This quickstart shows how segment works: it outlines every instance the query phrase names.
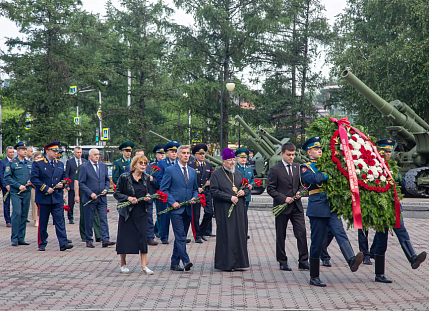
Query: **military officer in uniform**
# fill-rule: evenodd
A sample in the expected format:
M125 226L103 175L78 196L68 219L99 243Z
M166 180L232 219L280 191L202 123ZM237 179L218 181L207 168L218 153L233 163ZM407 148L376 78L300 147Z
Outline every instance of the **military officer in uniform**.
M31 162L26 160L27 152L27 147L25 142L22 141L17 143L14 147L17 152L17 157L8 163L5 169L4 177L6 181L10 186L10 193L12 205L12 214L11 219L12 229L11 238L12 246L25 245L29 245L29 243L25 242L26 228L26 221L28 216L30 204L31 192L30 173L31 175Z
M38 203L40 208L38 234L38 243L39 251L45 251L47 243L47 228L49 216L51 213L54 224L61 252L73 248L73 244L69 244L66 233L63 209L63 189L64 185L61 181L65 179L65 175L64 164L56 159L59 150L60 142L54 141L44 147L46 153L44 157L32 163L30 182L34 185L36 190L35 199L36 203Z
M301 165L300 172L303 186L308 189L309 193L308 205L306 214L310 220L311 237L310 256L310 284L317 286L327 286L319 278L319 262L326 231L328 226L334 235L347 262L352 272L356 272L363 259L362 251L355 255L344 229L343 225L336 212L332 212L326 194L319 189L322 185L330 177L325 173L319 172L316 165L317 161L322 155L322 150L319 136L313 136L303 143L302 149L306 150L311 161Z
M122 157L114 162L113 165L112 180L115 185L116 185L121 174L125 173L125 168L129 165L131 164L131 158L132 150L134 147L134 143L130 141L126 141L119 146L120 151L121 150L123 157Z
M204 193L206 200L206 205L204 208L204 215L201 224L199 224L201 204L194 204L192 214L192 227L194 238L196 243L203 243L202 240L208 241L205 235L209 233L210 236L215 236L211 234L212 230L212 224L213 214L212 201L210 189L210 178L213 171L213 167L211 163L205 160L205 155L208 149L206 144L201 143L194 146L191 153L195 156L195 160L190 161L188 166L196 170L197 175L198 193Z
M152 245L154 246L158 244L154 239L155 235L159 236L159 227L160 225L158 212L160 211L160 202L156 199L148 201L148 237L147 235L148 241L148 245ZM156 156L156 160L148 165L146 169L146 174L151 174L152 170L152 165L157 166L159 161L163 160L165 157L165 144L159 144L154 147L152 151ZM149 191L151 195L154 194L159 190L159 186L155 177L150 183L150 189ZM153 225L153 207L154 203L156 208L156 215L157 219L155 225ZM149 229L152 228L152 230Z
M425 251L417 255L411 242L410 237L404 224L403 218L401 214L401 224L400 228L393 228L394 233L395 233L408 261L410 262L412 269L417 269L421 263L425 261L427 255ZM380 258L380 254L376 253L375 250L378 245L379 240L375 238L369 252L368 249L368 230L364 234L363 230L359 229L358 232L359 249L363 252L365 257L364 264L371 264L369 257L375 258L382 262L383 266L380 262L376 275L382 272L384 273L384 258ZM384 153L384 158L389 162L396 143L393 139L382 139L376 142L382 156ZM404 189L405 185L405 179L400 175L399 185ZM402 203L401 205L401 212L402 214Z
M158 162L158 167L162 170L154 174L154 175L157 180L157 184L161 186L163 176L167 167L174 165L177 161L177 150L180 145L177 141L171 141L166 144L164 149L166 152L167 157L164 159ZM169 213L164 213L159 216L160 222L158 233L161 240L162 244L169 244L168 237L170 222L170 217ZM164 211L167 207L167 203L160 203L160 211Z
M245 148L239 148L235 153L237 160L236 169L242 173L243 177L247 179L249 183L248 189L250 189L249 194L246 198L246 210L248 210L249 205L251 201L251 191L253 188L254 179L254 175L253 168L248 165L247 162L249 154L249 150Z

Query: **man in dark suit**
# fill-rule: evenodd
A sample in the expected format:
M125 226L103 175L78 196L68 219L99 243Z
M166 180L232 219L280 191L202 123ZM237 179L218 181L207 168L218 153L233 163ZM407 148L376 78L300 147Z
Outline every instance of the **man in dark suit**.
M36 190L35 195L35 202L39 204L38 251L45 251L48 236L47 227L50 213L52 215L54 224L61 251L73 248L73 245L69 243L67 238L63 210L63 188L64 186L62 182L65 178L64 164L56 159L60 145L60 141L55 141L45 146L46 156L32 163L30 179Z
M212 201L210 189L210 178L213 171L213 168L211 163L205 160L205 154L208 150L207 145L202 143L194 146L191 153L195 155L195 160L189 162L189 166L195 170L197 174L198 193L205 193L206 205L204 208L204 215L201 224L199 224L201 205L198 203L193 205L192 226L194 237L196 243L203 243L202 240L208 241L205 235L214 236L212 233L212 224L213 214Z
M10 185L5 181L4 176L5 169L9 162L13 160L14 156L14 149L11 145L6 148L6 156L4 159L0 160L0 179L1 189L3 194L3 198L4 198L7 192L10 191ZM11 227L11 223L10 202L10 195L7 195L6 199L4 200L3 205L4 217L6 224L7 227Z
M190 261L189 257L186 251L186 237L189 227L191 221L192 209L191 205L180 206L180 203L197 198L198 192L197 178L195 170L187 165L190 155L190 146L180 146L177 151L179 160L175 165L167 168L163 176L160 190L168 195L167 205L175 208L169 213L175 237L173 253L171 260L171 265L170 269L174 271L189 271L193 265ZM180 259L183 263L184 267L180 267Z
M281 150L282 160L277 164L271 168L268 174L267 185L267 192L273 199L273 207L286 203L288 204L282 213L275 218L276 236L276 256L281 270L290 271L292 270L288 264L288 259L285 250L285 242L287 226L289 219L293 226L293 231L296 238L299 255L298 270L309 270L308 259L308 250L305 225L304 212L299 192L304 190L300 182L299 164L293 163L296 148L294 144L288 142L283 145Z
M66 177L73 181L75 180L75 175L78 167L83 164L87 162L87 160L82 158L82 150L80 147L76 146L73 151L74 157L67 160L66 165ZM74 224L74 212L75 196L75 192L74 181L69 185L68 189L68 204L70 208L67 214L68 218L70 224Z
M80 167L79 178L79 186L83 193L82 198L83 204L88 203L84 208L85 220L86 246L90 248L94 248L92 236L95 210L97 210L100 218L100 223L102 243L102 247L107 247L115 244L115 242L111 242L109 236L109 231L107 217L107 199L106 195L110 186L110 181L106 164L99 161L100 154L98 149L91 149L89 153L89 163Z

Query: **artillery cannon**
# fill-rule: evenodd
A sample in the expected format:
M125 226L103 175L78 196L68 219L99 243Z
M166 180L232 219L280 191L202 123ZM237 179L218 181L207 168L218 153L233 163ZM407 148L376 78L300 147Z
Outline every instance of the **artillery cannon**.
M342 72L341 76L369 101L372 105L376 107L382 114L393 125L386 128L392 138L398 142L392 157L398 164L401 168L401 172L405 179L405 189L408 194L412 196L416 196L429 197L429 125L410 107L406 103L396 100L389 103L380 97L349 71L346 70Z
M259 194L263 192L265 188L269 169L280 161L282 160L281 151L282 145L290 140L289 138L283 138L282 140L278 140L263 129L260 129L255 133L244 120L237 114L235 118L249 135L248 139L249 139L253 147L257 152L253 158L255 162L255 177L261 179L264 183L264 187L259 187L252 191L252 193ZM295 162L304 163L308 161L308 159L304 153L299 149L296 150Z

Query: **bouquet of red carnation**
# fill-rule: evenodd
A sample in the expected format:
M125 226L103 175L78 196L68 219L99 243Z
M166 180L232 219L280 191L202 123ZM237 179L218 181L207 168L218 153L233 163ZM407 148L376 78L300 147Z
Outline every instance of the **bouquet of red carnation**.
M116 191L116 185L114 185L113 190L114 191Z
M149 198L153 199L157 199L162 202L165 203L167 202L168 196L165 192L164 194L163 192L158 190L157 193L150 195ZM120 204L119 203L117 209L122 208L128 206L132 204L132 203L128 201ZM148 197L144 196L137 199L138 202L142 201L146 198Z
M281 214L284 209L285 209L288 204L289 203L286 203L273 207L272 211L274 216L276 216L276 217L280 214ZM299 196L302 197L308 196L308 191L306 190L304 190L298 193ZM297 197L297 195L293 196L292 198L295 200Z
M248 187L249 183L249 181L245 178L243 178L241 182L241 185L239 190L243 190ZM235 205L233 202L228 212L228 217L230 217L232 212Z
M61 179L61 183L64 185L68 185L72 183L70 182L72 182L70 178L66 178L62 180ZM53 189L56 189L57 187L58 186L54 186ZM47 195L50 193L45 193L45 195Z
M70 212L70 206L69 205L65 205L64 204L63 209L68 212L69 210Z
M152 170L151 171L150 176L151 176L155 175L153 174L159 171L161 171L161 170L158 166L154 165L151 165Z
M258 179L254 179L254 184L255 182L256 187L258 187L262 185L262 180Z
M200 203L204 208L206 205L206 199L204 194L198 194L197 199L193 199L183 202L179 204L180 207L185 205L189 205L191 202ZM169 207L164 210L158 213L158 215L160 215L173 210L175 209L173 207Z

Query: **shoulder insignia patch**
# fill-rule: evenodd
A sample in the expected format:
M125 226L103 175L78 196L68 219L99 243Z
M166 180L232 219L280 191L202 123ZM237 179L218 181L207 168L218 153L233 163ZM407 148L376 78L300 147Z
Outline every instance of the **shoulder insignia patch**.
M37 162L45 160L43 159L45 158L40 158L35 161Z
M116 169L116 165L114 165L112 169L115 170Z
M304 173L307 171L307 167L303 166L301 168L301 172Z
M11 171L10 170L10 166L7 166L5 170L7 172Z

